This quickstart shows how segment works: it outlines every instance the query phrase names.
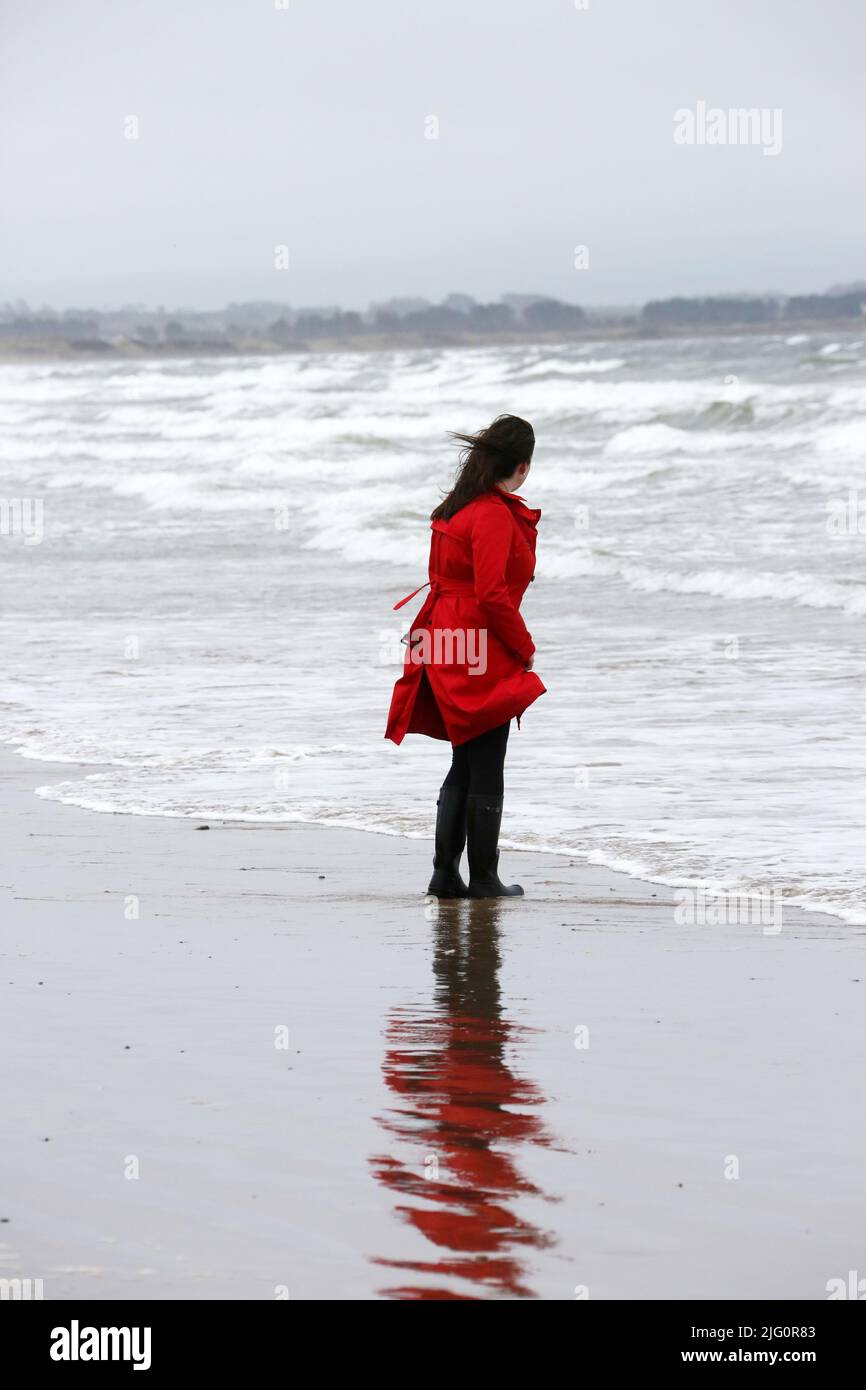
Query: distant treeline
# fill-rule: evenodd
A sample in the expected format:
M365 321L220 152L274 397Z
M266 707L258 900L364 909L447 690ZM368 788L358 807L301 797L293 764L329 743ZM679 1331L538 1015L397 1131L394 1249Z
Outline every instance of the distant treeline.
M301 349L316 341L408 338L438 344L501 336L614 332L653 334L666 331L774 325L793 322L857 320L866 312L866 282L831 287L827 293L792 297L760 296L681 297L651 301L642 308L587 309L546 295L506 294L497 302L483 303L466 294L453 293L437 304L418 298L393 299L356 313L333 306L299 309L274 301L233 303L217 311L149 309L137 304L111 310L72 309L58 313L47 307L33 311L22 301L0 305L0 342L26 350L28 344L63 343L70 349L100 351L198 349L217 352Z
M282 317L268 326L268 335L278 341L290 341L294 339L348 337L371 333L390 335L404 333L426 336L445 336L469 333L483 335L527 331L574 331L584 326L587 316L581 307L552 299L538 299L519 310L506 302L474 303L466 309L459 309L443 304L417 308L402 312L381 308L366 316L356 312L301 312L292 320Z
M79 310L56 314L44 309L33 315L22 304L0 308L0 336L60 339L77 346L108 346L122 340L145 347L193 345L213 348L243 339L289 345L320 339L349 339L360 336L409 334L429 338L580 330L588 321L584 309L551 297L512 295L494 303L480 303L466 295L454 294L438 305L421 300L393 300L362 313L334 308L298 309L271 303L231 304L223 311L146 311L134 306L103 312Z
M648 326L717 326L772 324L781 321L808 320L857 319L866 311L866 291L831 295L795 296L787 299L751 297L676 298L647 302L642 312L642 321Z

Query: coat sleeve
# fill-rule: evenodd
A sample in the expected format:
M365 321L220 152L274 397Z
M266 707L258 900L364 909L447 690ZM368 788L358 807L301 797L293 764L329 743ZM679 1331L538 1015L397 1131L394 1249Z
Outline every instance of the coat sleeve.
M514 527L509 513L502 505L479 508L472 527L471 540L474 574L475 595L494 635L526 664L536 649L524 621L512 600L506 581L506 568L511 549Z

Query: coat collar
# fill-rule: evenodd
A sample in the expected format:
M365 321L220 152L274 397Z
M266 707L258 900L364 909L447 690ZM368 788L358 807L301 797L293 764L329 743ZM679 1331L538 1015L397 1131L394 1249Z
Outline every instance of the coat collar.
M491 491L515 512L531 525L536 526L542 514L540 509L530 508L523 497L516 493L506 491L498 487L494 487Z

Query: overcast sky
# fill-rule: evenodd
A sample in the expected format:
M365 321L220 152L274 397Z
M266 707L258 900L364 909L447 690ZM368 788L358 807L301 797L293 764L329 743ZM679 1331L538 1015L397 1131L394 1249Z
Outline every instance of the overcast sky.
M817 289L866 276L864 148L866 4L860 0L591 0L585 11L572 0L109 0L0 0L0 183L4 205L0 260L0 298L97 307L126 303L207 307L249 298L356 307L394 295L442 296L457 289L488 300L508 291L544 292L585 304L628 303L674 293ZM759 145L678 145L673 141L674 111L707 106L782 109L782 152L768 156ZM274 268L274 247L288 246L288 270ZM577 245L589 247L589 269L573 266ZM138 119L139 139L126 139L130 116Z

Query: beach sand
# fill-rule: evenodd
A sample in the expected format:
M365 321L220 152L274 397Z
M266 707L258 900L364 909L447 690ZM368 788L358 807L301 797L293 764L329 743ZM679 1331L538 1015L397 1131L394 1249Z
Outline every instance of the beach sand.
M757 926L677 926L670 891L554 856L503 851L504 876L524 882L525 900L436 906L425 899L431 843L314 826L245 826L88 813L34 796L34 787L75 776L74 770L3 754L2 1050L5 1064L0 1277L43 1278L45 1299L478 1297L608 1298L826 1298L826 1281L863 1267L864 930L788 908L777 936Z

